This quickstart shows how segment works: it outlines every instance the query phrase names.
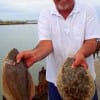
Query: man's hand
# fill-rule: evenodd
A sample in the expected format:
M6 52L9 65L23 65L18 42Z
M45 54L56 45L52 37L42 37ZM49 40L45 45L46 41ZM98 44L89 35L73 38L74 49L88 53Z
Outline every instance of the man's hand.
M23 51L18 54L16 58L17 63L18 63L23 59L28 68L33 64L36 62L41 60L50 54L53 50L52 41L50 40L41 40L37 46L35 46L37 47L32 50Z
M74 63L71 65L74 67L79 67L77 66L81 65L85 68L88 68L88 66L85 59L87 57L94 53L95 49L96 49L97 43L96 39L94 38L95 39L91 39L85 40L82 46L79 50L74 57L75 59Z
M86 70L88 67L88 66L85 59L84 55L82 53L78 52L74 57L75 60L72 65L72 68L76 68L80 65L84 67Z
M17 63L18 63L23 59L28 68L34 63L35 63L35 59L33 54L34 54L32 50L27 50L29 51L23 51L19 53L16 57Z

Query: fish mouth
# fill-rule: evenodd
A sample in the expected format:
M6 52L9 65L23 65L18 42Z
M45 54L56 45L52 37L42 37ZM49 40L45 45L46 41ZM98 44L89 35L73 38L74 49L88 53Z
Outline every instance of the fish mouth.
M5 64L14 65L12 66L16 65L16 62L13 60L9 59L5 59L4 62Z

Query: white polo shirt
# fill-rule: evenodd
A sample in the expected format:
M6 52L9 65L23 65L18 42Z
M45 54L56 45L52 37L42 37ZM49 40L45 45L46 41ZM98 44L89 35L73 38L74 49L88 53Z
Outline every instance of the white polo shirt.
M49 82L56 83L56 79L59 68L63 63L67 57L72 56L74 56L77 51L79 50L83 43L83 41L88 39L95 38L100 38L100 32L99 27L95 10L92 7L81 4L76 2L74 8L66 20L60 15L56 9L56 7L53 7L49 9L44 10L40 15L39 22L38 32L39 36L39 40L52 40L52 42L54 50L46 59L46 78ZM94 79L95 79L96 75L95 74L94 64L93 57L91 54L86 60L88 64L88 67Z

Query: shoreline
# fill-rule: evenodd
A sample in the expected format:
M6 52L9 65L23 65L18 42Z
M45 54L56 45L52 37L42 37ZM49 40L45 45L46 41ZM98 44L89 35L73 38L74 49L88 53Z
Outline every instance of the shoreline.
M0 25L11 25L24 24L37 24L39 22L36 20L0 20Z
M30 24L39 24L37 23L12 23L6 24L8 23L4 24L0 24L1 25L19 25Z

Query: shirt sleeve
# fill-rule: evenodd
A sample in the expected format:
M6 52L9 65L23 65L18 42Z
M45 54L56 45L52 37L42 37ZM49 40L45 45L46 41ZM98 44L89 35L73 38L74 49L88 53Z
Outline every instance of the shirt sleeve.
M50 27L49 14L48 10L45 10L41 12L39 17L38 24L38 36L39 40L51 40L50 33Z
M85 40L93 38L100 38L100 30L99 26L100 28L100 23L97 17L97 14L94 8L90 7L92 8L88 8L87 10L86 17L86 21L85 25L86 23L85 32Z

